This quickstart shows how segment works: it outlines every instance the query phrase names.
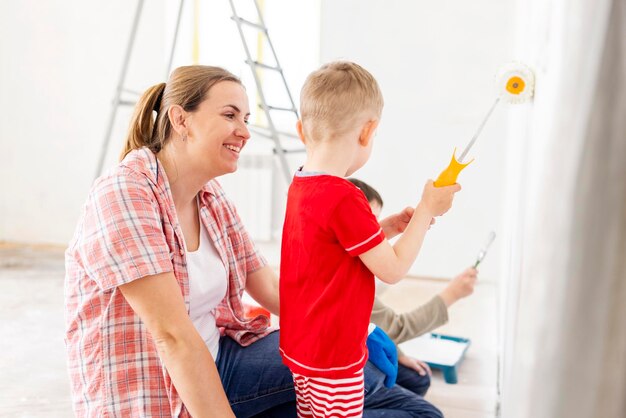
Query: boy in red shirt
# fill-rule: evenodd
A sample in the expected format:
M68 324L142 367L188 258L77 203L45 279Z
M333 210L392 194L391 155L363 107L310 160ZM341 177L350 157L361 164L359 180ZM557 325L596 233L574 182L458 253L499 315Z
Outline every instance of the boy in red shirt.
M371 74L358 65L350 62L334 62L323 66L308 77L301 91L301 119L297 124L298 132L307 149L306 163L296 174L289 189L282 243L280 281L280 349L283 360L293 373L299 417L361 417L363 405L363 368L368 358L366 342L374 295L374 275L389 283L394 283L404 277L417 255L432 219L445 213L451 206L454 193L461 189L459 185L435 188L431 180L427 182L420 201L403 234L393 246L389 244L363 193L345 178L363 166L370 156L375 132L382 112L383 98L377 83Z

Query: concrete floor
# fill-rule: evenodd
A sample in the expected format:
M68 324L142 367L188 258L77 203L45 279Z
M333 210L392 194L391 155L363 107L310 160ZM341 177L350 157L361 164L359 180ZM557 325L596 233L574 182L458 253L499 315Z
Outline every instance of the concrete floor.
M458 384L446 384L440 371L433 371L432 384L425 398L440 408L447 418L495 418L498 400L497 387L498 360L496 331L497 327L496 287L493 283L479 281L473 295L458 302L449 309L449 322L435 331L437 332L471 339L471 344L462 363L458 366ZM441 280L417 279L408 278L389 288L382 294L381 299L399 312L409 310L427 301L446 286L446 282Z
M64 274L63 249L57 247L19 246L0 243L0 377L0 417L71 417L72 413L66 369L63 335L63 286ZM435 372L431 389L427 395L428 399L442 409L447 418L494 418L497 400L496 381L497 374L495 286L490 283L479 283L473 296L458 303L450 310L450 322L437 331L472 338L472 344L459 370L459 384L447 385L440 374ZM428 299L446 285L444 281L408 279L386 290L382 297L391 306L399 310L408 309Z
M0 417L72 417L72 413L65 359L65 349L63 339L63 288L64 272L63 249L46 247L20 247L0 245L0 358Z

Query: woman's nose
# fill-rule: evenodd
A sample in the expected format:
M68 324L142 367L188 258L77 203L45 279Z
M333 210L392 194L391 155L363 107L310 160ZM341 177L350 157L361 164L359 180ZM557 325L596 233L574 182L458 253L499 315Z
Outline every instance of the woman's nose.
M248 129L248 127L246 123L242 122L240 126L238 127L236 131L236 135L246 140L250 138L250 133Z

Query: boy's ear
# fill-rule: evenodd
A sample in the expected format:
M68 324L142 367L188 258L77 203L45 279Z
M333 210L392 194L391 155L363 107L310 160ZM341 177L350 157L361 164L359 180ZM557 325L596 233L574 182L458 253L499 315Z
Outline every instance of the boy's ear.
M306 144L305 134L304 133L302 121L299 118L296 124L296 127L298 135L303 143Z
M368 145L375 133L379 123L378 119L373 119L366 122L361 130L359 137L359 144L364 147Z
M188 130L187 121L187 112L179 105L172 105L168 110L168 117L170 121L172 127L177 133L181 135L185 134Z

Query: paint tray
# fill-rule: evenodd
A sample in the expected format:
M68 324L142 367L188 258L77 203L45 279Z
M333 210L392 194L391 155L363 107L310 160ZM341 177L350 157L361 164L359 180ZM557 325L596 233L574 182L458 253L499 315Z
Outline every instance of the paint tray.
M435 333L429 333L424 335L402 343L399 346L405 354L425 362L432 368L442 370L446 383L453 384L458 382L457 370L459 365L462 361L470 344L470 339L448 335Z

